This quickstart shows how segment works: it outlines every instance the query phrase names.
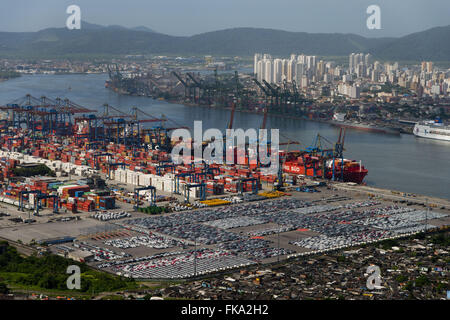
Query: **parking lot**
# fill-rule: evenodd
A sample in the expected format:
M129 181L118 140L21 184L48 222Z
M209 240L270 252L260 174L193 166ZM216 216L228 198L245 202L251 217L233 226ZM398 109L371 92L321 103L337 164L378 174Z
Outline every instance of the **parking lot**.
M450 224L449 210L435 208L428 210L422 206L371 198L353 191L335 191L322 188L320 193L308 193L294 192L288 196L260 201L240 202L224 206L161 214L155 216L133 211L130 204L120 204L120 208L105 214L62 214L57 217L78 217L74 220L48 222L56 216L45 215L37 218L34 224L20 225L4 220L0 221L2 236L27 243L32 241L68 236L78 238L74 243L64 243L64 247L87 251L95 257L91 264L105 271L137 278L178 279L236 268L257 263L269 263L309 252L322 251L365 243L426 230ZM51 251L58 252L63 247L50 246ZM14 211L11 216L19 214Z

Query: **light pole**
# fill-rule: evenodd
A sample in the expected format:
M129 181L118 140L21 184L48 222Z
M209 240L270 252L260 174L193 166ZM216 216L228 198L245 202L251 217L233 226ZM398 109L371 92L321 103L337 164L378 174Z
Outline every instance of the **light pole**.
M196 278L197 261L197 251L196 246L197 248L196 243L196 238L195 236L194 243L194 278Z
M280 229L279 227L278 232L277 240L278 244L277 260L278 264L280 261Z

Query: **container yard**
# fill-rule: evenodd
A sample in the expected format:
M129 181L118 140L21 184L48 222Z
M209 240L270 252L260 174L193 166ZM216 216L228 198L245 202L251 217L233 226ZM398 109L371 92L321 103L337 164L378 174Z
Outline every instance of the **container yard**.
M61 106L61 101L40 100L27 96L24 101L5 105L1 110L9 115L2 124L0 142L1 189L0 194L0 230L2 237L27 244L46 243L49 251L68 257L76 257L103 271L138 279L183 279L236 269L249 265L268 264L288 259L299 259L313 253L330 251L361 244L402 237L447 226L450 221L450 203L442 199L427 199L358 185L368 172L359 162L343 159L345 131L341 130L338 140L332 149L324 148L319 136L312 149L281 152L282 169L276 175L264 175L259 165L221 165L202 161L176 165L171 162L169 132L175 128L166 128L160 123L168 121L145 114L138 116L139 110L135 107L129 115L108 105L102 116L85 116L90 110L67 100ZM141 127L145 122L160 124L155 127ZM73 117L73 122L62 120L64 115Z

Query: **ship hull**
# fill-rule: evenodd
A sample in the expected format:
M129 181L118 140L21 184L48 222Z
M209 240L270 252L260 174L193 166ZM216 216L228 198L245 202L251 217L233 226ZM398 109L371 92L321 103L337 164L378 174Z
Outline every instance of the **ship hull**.
M436 127L428 125L416 124L414 128L413 132L415 136L425 138L438 140L445 141L450 141L450 129Z
M356 124L344 122L334 121L329 121L329 123L333 125L350 129L366 131L371 132L383 133L388 134L393 134L398 135L400 134L400 130L395 128L384 128L361 124Z
M303 175L311 177L324 177L322 168L318 165L314 166L308 165L305 167L304 165L295 163L286 163L283 167L283 172L292 174ZM343 182L352 182L360 184L363 183L364 177L368 174L368 170L364 168L348 168L344 167ZM332 168L327 167L325 174L325 178L332 180L333 176ZM337 164L334 174L336 179L340 179L341 175L340 166L339 168Z

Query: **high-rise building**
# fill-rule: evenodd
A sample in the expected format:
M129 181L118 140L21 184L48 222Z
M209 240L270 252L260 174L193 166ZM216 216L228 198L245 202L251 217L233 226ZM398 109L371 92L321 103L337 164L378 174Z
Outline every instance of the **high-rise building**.
M382 67L381 63L379 61L375 61L374 64L374 70L379 71L381 71Z
M353 80L353 78L351 74L346 74L344 75L343 76L343 82L349 82Z
M306 64L306 56L303 54L299 55L298 54L297 61L303 64Z
M256 74L257 76L257 80L261 82L264 78L265 76L264 72L265 70L264 62L263 60L259 60L257 64L257 70Z
M317 65L317 74L319 79L322 79L325 72L325 64L323 60L320 60L318 64Z
M426 71L427 63L426 61L422 61L421 66L421 71L424 72Z
M282 61L282 81L286 79L287 81L288 66L289 60L285 59L284 59Z
M360 97L360 87L356 85L354 85L350 87L348 91L348 96L353 99L359 99Z
M371 81L376 82L378 82L379 78L379 71L378 71L375 69L374 68L371 72Z
M309 84L309 81L307 76L303 76L301 79L300 86L302 88L307 88Z
M323 80L325 83L329 83L333 81L333 75L328 73L326 73L323 78Z
M366 74L366 67L363 62L360 62L356 67L356 73L358 78L361 78L365 76Z
M440 95L441 93L441 87L438 85L433 85L431 88L431 93L435 95Z
M366 67L368 67L371 63L371 59L372 57L370 53L367 53L365 56L365 60L364 62Z
M296 65L297 61L295 60L289 60L287 66L287 73L286 78L287 82L292 82L293 79L295 79L296 69Z
M316 63L316 56L308 56L306 57L307 63L307 67L310 71L311 70L315 71Z
M352 73L353 73L354 67L354 61L355 53L351 53L349 57L349 72Z
M283 64L281 59L275 59L273 63L273 82L278 84L282 82L282 66Z
M297 62L296 65L295 80L298 85L300 83L304 73L304 64L300 62Z
M264 80L268 82L268 83L272 83L273 81L273 71L272 60L268 59L264 60Z
M257 77L258 71L258 62L262 59L262 55L260 53L256 53L254 56L254 73Z

